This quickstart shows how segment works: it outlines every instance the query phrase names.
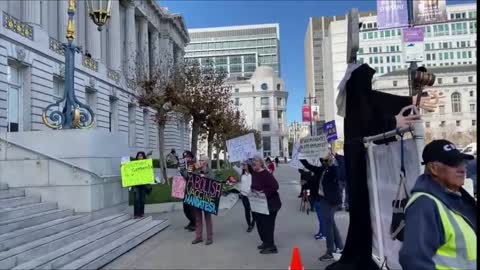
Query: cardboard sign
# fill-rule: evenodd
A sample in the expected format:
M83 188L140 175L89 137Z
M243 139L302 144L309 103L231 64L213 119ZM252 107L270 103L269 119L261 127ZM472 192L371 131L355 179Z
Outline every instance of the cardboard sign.
M334 141L334 140L338 139L338 135L337 134L335 120L331 120L333 121L326 122L323 127L323 130L326 135L327 141L330 142Z
M267 196L263 193L257 192L251 192L248 196L251 208L251 211L254 212L262 214L269 215L268 203L266 197Z
M185 187L186 183L185 179L181 176L174 176L173 179L172 186L172 190L171 195L173 198L184 199L185 191Z
M121 169L122 187L127 187L141 185L150 184L154 183L154 175L153 164L152 159L145 159L143 160L139 160L127 162L121 164Z
M186 183L184 202L185 203L201 210L205 212L213 214L218 215L218 212L222 190L222 183L215 180L204 177L198 175L192 174L189 178Z
M253 157L257 153L255 140L253 132L245 135L228 140L227 141L227 148L229 156L229 161L231 162L242 161Z
M329 154L329 143L328 143L325 135L320 135L318 136L313 136L302 138L300 140L300 146L301 144L300 150L299 159L318 159L321 157L323 158Z

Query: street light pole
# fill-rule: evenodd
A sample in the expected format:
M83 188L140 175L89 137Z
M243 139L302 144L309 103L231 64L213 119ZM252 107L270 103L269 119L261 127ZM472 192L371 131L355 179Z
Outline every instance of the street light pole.
M83 50L73 43L75 36L75 29L74 18L76 7L76 0L68 0L68 18L66 39L67 37L67 43L62 44L65 56L65 86L63 98L54 103L47 106L42 113L42 120L45 125L53 129L77 129L89 128L93 126L95 115L89 106L80 102L75 95L74 87L75 53L79 53ZM106 9L102 8L102 1L86 0L91 2L86 2L89 7L89 15L100 31L102 26L107 22L110 17L111 0L106 1ZM62 112L58 108L62 102L65 102ZM94 8L94 2L96 2L96 8Z

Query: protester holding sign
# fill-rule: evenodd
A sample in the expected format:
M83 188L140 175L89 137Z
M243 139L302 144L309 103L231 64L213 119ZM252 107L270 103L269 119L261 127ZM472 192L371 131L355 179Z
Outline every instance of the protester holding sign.
M202 210L198 208L194 208L195 218L196 223L195 224L195 230L196 238L192 242L192 244L197 244L203 241L202 235L203 225L203 221L202 212L205 219L207 234L207 238L206 245L211 245L213 242L213 235L212 220L211 213ZM202 155L199 160L199 165L198 163L199 170L197 171L200 176L212 179L214 179L214 175L212 171L208 167L208 158L206 155Z
M259 156L255 156L253 159L252 166L254 171L252 174L252 184L251 188L253 192L259 192L265 194L268 206L269 214L254 213L258 231L262 244L258 246L261 254L268 254L279 253L274 242L274 233L276 216L282 205L278 191L279 187L278 183L274 176L266 170L263 158Z
M145 200L146 202L145 195L150 193L152 189L149 185L137 185L133 187L134 197L134 217L135 219L139 218L143 218L144 214ZM141 160L146 159L146 155L143 151L139 151L136 156L136 160Z
M240 192L240 196L244 207L245 212L245 216L248 227L246 232L251 232L255 224L255 216L252 216L252 213L250 203L248 196L250 192L251 188L252 178L251 173L253 170L250 164L246 161L242 162L242 168L241 181L237 184L239 188Z
M183 157L181 162L179 162L179 172L186 182L193 171L195 166L194 165L193 155L190 151L186 151L183 153ZM183 203L183 208L184 214L189 221L188 225L184 227L187 230L191 231L195 231L195 216L194 211L192 206L185 203Z

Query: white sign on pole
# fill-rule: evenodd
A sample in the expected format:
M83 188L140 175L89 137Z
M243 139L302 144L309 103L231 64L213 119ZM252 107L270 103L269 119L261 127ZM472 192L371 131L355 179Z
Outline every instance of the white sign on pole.
M290 162L289 163L290 166L297 169L302 169L304 168L300 161L299 155L301 146L299 141L295 141L293 145L292 154L292 158Z
M300 150L299 159L317 159L325 157L329 154L330 150L329 149L329 143L328 143L325 135L321 135L317 136L313 136L302 138L300 140Z
M252 191L248 196L251 208L251 211L254 212L262 214L269 215L268 203L266 197L264 193Z
M252 157L257 153L254 135L253 132L245 135L228 140L227 141L227 148L229 155L229 162L233 162L245 160Z

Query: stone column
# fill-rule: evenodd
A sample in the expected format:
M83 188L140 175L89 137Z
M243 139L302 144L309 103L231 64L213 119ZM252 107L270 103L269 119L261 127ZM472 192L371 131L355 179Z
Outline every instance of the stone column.
M161 72L160 67L160 60L159 60L161 56L160 45L159 32L155 29L154 29L150 37L150 63L149 61L150 66L151 74L155 74L156 73Z
M168 71L172 66L173 68L173 45L168 34L160 34L159 39L160 37L159 44L161 56L161 63L160 63L162 70Z
M23 20L28 23L38 25L40 25L41 21L41 5L40 1L36 0L24 0L22 4L23 4Z
M86 32L86 49L91 55L93 59L97 60L101 59L101 34L99 30L98 32L98 27L91 19L87 19L86 22L87 26L86 27L87 31Z
M108 36L109 44L109 48L107 48L108 53L109 67L114 70L118 71L121 70L121 61L120 55L122 54L121 50L121 46L120 41L121 43L120 31L122 31L120 24L120 7L119 0L112 0L111 13L110 21L108 27L109 27Z
M46 31L48 31L49 9L48 0L42 0L41 3L41 24L42 28Z
M126 56L124 71L130 79L135 78L136 62L136 50L137 44L136 40L135 19L135 7L133 3L129 3L126 9L126 23L125 27L126 33L126 45L125 58Z
M57 2L58 6L58 40L61 42L66 42L66 34L68 18L68 13L67 15L68 7L68 1L66 0L60 0Z
M140 72L140 76L143 76L147 78L149 77L149 47L148 26L148 22L146 18L144 17L140 17L139 20L139 33L140 31L139 43L140 43L138 47L140 60L139 62Z

